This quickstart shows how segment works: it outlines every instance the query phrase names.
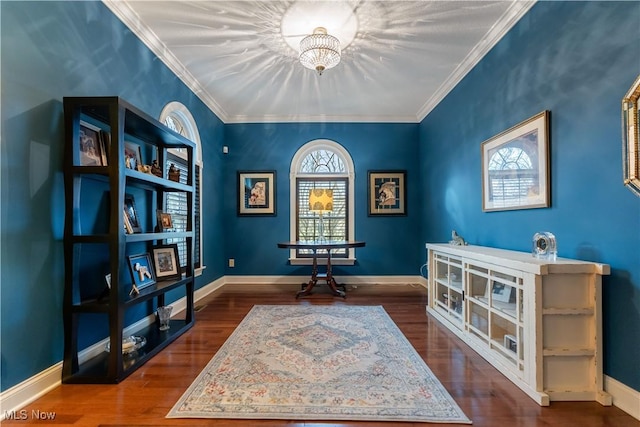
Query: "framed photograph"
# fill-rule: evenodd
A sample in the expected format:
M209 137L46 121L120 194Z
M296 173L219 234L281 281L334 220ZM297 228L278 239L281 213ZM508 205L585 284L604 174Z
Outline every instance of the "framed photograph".
M125 227L128 220L129 224L133 233L140 233L142 232L140 224L139 219L135 205L135 201L133 195L129 194L125 194L124 207L124 213L126 214L125 221Z
M81 166L99 166L103 165L103 154L104 148L101 137L101 129L83 121L80 122L79 137L80 163Z
M170 244L166 245L157 245L152 248L153 259L156 275L158 279L179 279L181 276L178 248L177 244Z
M143 253L145 254L134 255L128 257L130 269L134 286L139 290L156 283L156 277L149 253Z
M173 228L172 219L171 214L169 213L164 212L160 210L156 210L157 216L157 220L158 230L161 231Z
M238 171L238 215L276 215L275 194L275 171Z
M108 157L110 152L111 146L111 136L110 132L102 130L100 132L101 140L102 166L108 166Z
M138 170L138 166L143 165L142 161L141 150L141 146L132 142L125 141L125 168L131 169Z
M493 301L498 301L507 303L515 301L515 288L511 286L508 286L504 284L493 282L492 289L492 297Z
M399 171L368 171L368 216L397 215L407 215L406 192L406 171L401 170Z
M549 111L544 111L507 130L482 143L481 147L482 167L482 205L483 211L493 211L550 207L549 172Z

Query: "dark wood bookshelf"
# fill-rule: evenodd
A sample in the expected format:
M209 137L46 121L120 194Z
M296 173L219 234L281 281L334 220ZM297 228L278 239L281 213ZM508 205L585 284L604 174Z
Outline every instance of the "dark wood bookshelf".
M195 168L193 143L119 97L67 97L63 99L65 131L65 223L64 240L65 262L65 286L63 312L65 338L62 380L66 383L118 383L191 327L194 322L194 212ZM165 243L169 239L182 239L186 244L186 262L179 280L158 280L150 286L141 287L138 294L130 294L133 284L127 256L139 254L145 244L149 255L153 246ZM172 192L185 192L188 211L186 231L172 232L154 232L157 228L155 211L163 209L164 195ZM144 319L154 316L155 308L164 305L166 292L181 289L187 304L183 320L172 320L170 331L160 331L155 323L133 333L127 332L132 324L145 324ZM94 356L80 362L79 333L93 325L81 323L93 321L87 314L100 314L108 322L110 351L88 352ZM141 147L142 161L156 160L163 170L162 177L125 167L125 141L133 142ZM140 219L142 232L129 234L125 231L123 214L125 195L133 192L146 195L136 202L136 209L147 214ZM186 184L169 180L165 166L168 149L181 149L187 156ZM147 344L133 355L122 355L122 340L129 335L144 336ZM101 147L97 150L85 140L81 151L80 128L82 122L98 129L100 141L92 141ZM125 324L125 311L135 308L134 313L143 313L136 323ZM105 192L104 212L95 206L96 190ZM87 194L80 189L86 179L90 181L93 194ZM111 284L107 291L105 280L106 273L111 274ZM87 155L93 155L91 163L86 161ZM97 211L100 218L91 218Z

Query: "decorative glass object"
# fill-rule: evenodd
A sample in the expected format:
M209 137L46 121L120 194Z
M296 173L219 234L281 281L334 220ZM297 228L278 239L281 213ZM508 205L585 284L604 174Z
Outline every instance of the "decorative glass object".
M162 306L157 308L157 312L159 323L159 330L164 331L170 329L170 319L171 313L173 306Z
M532 252L533 256L540 259L544 259L555 260L557 257L557 249L556 238L552 233L548 232L539 232L533 235Z
M146 338L139 336L130 336L123 339L122 344L122 352L124 355L128 355L138 350L146 345ZM105 349L108 353L110 350L110 342L107 342Z

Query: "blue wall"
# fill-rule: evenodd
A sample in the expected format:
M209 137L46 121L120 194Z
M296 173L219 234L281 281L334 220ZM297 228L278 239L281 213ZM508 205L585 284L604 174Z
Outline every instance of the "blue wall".
M188 106L197 123L204 148L203 188L212 188L222 177L220 149L225 129L218 118L100 2L0 2L1 11L2 117L1 172L1 263L0 339L2 344L0 357L1 389L4 390L63 360L62 302L64 273L62 239L64 220L64 196L62 179L63 141L62 98L66 96L86 96L119 95L156 118L167 102L177 100ZM202 203L207 216L204 232L205 271L197 281L197 288L223 275L223 241L221 237L222 217L217 200L205 194ZM83 341L91 341L91 337L104 338L104 332L86 331Z
M419 189L414 180L418 177L418 124L291 123L287 124L248 124L226 125L225 144L229 146L229 153L225 161L225 182L234 183L225 187L224 198L226 248L227 258L235 258L236 267L226 269L227 275L256 275L309 274L309 267L293 267L288 265L289 250L277 249L276 243L289 240L290 219L289 204L290 197L289 176L292 157L301 146L313 139L329 139L340 143L351 155L355 168L355 239L366 241L366 247L356 250L357 265L347 267L335 267L334 272L341 275L418 275L420 267L424 262L424 246L419 239L420 209ZM407 171L407 216L385 217L368 217L367 212L367 171L376 169L401 169ZM276 170L277 191L276 202L277 213L276 217L237 217L237 175L238 170Z
M424 259L424 241L447 241L453 227L472 243L528 251L534 231L551 230L559 238L559 255L609 263L613 269L604 286L605 371L610 376L640 391L640 356L640 255L640 200L621 185L620 100L640 70L638 29L640 2L609 3L542 2L537 4L421 124L241 124L225 126L100 2L0 2L2 85L1 205L0 338L2 343L0 387L3 391L62 360L63 227L62 154L62 96L119 95L156 117L168 101L177 100L188 106L199 126L204 155L203 181L205 270L198 287L225 275L306 274L308 270L287 266L287 251L275 248L275 242L289 239L289 166L294 152L310 139L325 138L340 142L351 154L356 166L356 238L366 240L368 246L357 251L358 265L344 268L341 274L374 275L416 274ZM480 167L480 142L544 109L551 110L551 208L489 213L481 212ZM405 169L408 173L408 217L367 217L366 212L366 171L372 169ZM273 217L237 217L236 170L263 170L277 170L277 215ZM237 268L226 269L226 258L236 258ZM221 154L222 144L230 146L230 155Z
M557 236L559 256L608 263L613 271L604 280L604 373L640 391L640 250L640 199L622 185L621 99L640 71L640 2L539 2L423 121L420 128L421 183L427 202L423 205L424 241L443 242L449 239L451 229L455 229L471 243L529 252L533 234L538 231L551 231ZM482 213L480 143L542 110L551 111L551 208Z

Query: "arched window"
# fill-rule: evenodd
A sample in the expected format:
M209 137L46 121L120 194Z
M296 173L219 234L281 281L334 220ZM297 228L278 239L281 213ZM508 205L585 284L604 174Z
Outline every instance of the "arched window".
M290 234L291 240L316 240L323 237L329 240L353 240L355 234L353 189L355 178L353 162L348 152L337 142L325 139L319 139L308 142L299 149L292 159L290 173L291 215ZM309 203L311 190L326 189L332 190L332 209L321 213L310 208ZM355 249L332 251L332 264L353 264ZM302 250L291 250L290 257L292 264L305 264L310 263L311 252Z
M195 249L194 253L195 263L195 274L200 275L203 268L203 246L201 242L202 231L201 190L201 171L203 166L202 159L201 142L197 126L193 117L189 110L182 103L174 101L167 104L163 109L160 115L159 121L196 144L195 154L195 192L194 196L195 218L194 224L195 238ZM165 211L171 214L173 226L177 231L186 230L187 202L185 194L177 192L165 193ZM182 171L180 178L186 180L186 154L180 149L170 149L167 157L165 168L168 168L172 164ZM186 243L185 238L179 239L167 239L167 243L174 243L178 244L180 260L186 259Z
M538 171L534 166L538 162L533 162L530 156L523 149L516 146L508 146L498 150L490 156L488 165L489 175L489 185L490 197L496 207L517 205L524 201L533 194L539 194L539 188L537 184L539 182Z

